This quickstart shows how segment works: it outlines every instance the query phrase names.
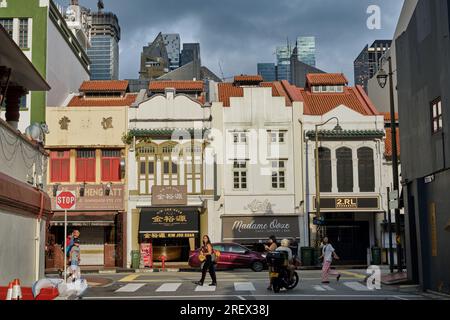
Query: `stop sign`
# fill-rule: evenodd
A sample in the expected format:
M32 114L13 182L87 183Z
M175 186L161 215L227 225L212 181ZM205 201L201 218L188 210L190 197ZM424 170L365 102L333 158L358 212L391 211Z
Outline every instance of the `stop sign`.
M74 192L70 191L61 191L57 193L56 200L56 208L62 210L70 210L75 209L76 200L76 196Z

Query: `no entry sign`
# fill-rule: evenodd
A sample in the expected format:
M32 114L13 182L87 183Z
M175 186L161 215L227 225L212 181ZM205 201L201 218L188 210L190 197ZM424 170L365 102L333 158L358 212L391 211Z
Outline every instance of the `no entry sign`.
M60 191L57 193L56 200L56 208L60 210L71 210L75 209L76 201L76 196L74 192L70 191Z

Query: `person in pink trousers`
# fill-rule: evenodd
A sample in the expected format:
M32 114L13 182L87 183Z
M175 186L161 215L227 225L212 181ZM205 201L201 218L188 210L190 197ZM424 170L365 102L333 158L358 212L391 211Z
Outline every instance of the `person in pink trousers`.
M323 243L322 254L319 258L319 259L323 259L322 276L322 283L327 284L329 283L329 275L336 275L336 279L338 282L341 276L337 271L333 270L331 270L331 264L333 260L333 258L337 260L339 259L338 255L335 253L335 249L333 247L329 242L328 238L326 236L323 240Z

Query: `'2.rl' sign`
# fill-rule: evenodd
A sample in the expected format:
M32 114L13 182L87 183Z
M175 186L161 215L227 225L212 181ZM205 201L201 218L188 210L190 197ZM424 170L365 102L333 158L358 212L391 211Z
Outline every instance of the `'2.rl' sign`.
M60 191L57 193L56 200L56 208L59 210L71 210L75 209L76 201L76 196L74 192L68 191Z

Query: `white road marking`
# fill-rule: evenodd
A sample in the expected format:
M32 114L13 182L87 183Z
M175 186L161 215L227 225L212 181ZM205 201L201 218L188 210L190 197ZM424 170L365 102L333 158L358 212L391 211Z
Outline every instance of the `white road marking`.
M204 286L197 286L195 290L197 292L215 292L216 288L216 286L202 285Z
M322 287L323 288L327 290L328 291L335 291L335 289L327 285L321 285Z
M135 283L129 283L115 291L116 292L135 292L141 288L141 287L145 286L145 284Z
M326 289L319 285L315 285L313 286L314 290L319 291L327 291Z
M254 287L253 283L249 282L235 282L234 285L235 291L256 291L255 287Z
M409 299L399 296L393 296L396 298L400 300L409 300Z
M156 292L174 292L178 290L178 288L183 284L181 283L163 283L157 290L156 288Z
M358 282L344 282L344 285L356 291L372 291L372 290Z
M241 300L245 300L243 301L247 300L245 298L241 296L236 296Z

